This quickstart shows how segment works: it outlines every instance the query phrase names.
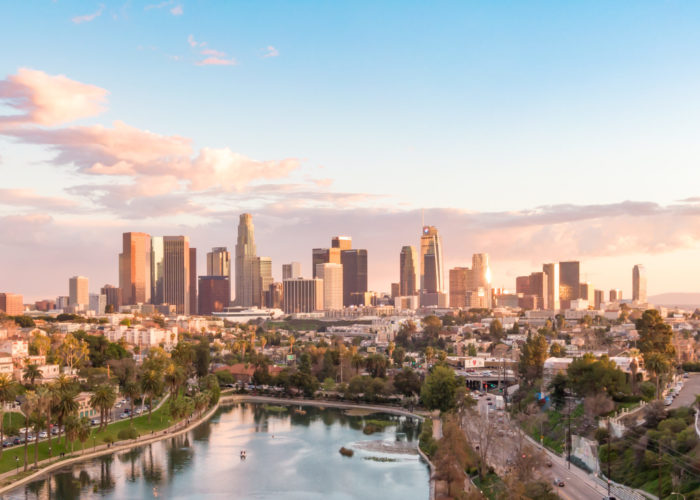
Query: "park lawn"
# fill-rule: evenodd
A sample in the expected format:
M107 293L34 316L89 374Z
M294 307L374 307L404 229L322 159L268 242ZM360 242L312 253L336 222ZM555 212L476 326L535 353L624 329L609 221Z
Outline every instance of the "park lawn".
M23 415L19 412L6 412L3 416L3 429L7 430L12 428L16 429L24 427L25 423L25 419Z
M147 414L134 418L132 422L128 419L121 420L108 425L106 429L96 433L98 427L93 427L90 437L84 444L85 449L88 453L93 446L105 443L104 438L109 435L113 436L115 441L118 440L118 432L132 425L138 430L140 436L147 436L154 432L165 429L175 422L169 414L169 401L165 401L161 407L152 413L150 422ZM4 450L0 459L0 473L6 472L16 468L18 464L21 470L24 464L24 444ZM65 435L62 434L60 443L57 442L57 436L52 436L51 442L52 450L52 456L56 457L64 451L68 455L71 451L71 443L65 443ZM48 440L39 441L38 452L38 461L44 460L49 457L48 450L49 444ZM28 462L30 466L34 464L34 449L35 445L32 441L28 447ZM77 440L74 445L75 452L80 452L84 446Z

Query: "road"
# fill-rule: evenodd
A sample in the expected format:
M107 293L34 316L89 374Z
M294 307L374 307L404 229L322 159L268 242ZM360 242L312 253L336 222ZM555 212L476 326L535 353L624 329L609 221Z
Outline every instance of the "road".
M696 394L700 394L700 373L691 373L687 379L683 379L684 383L683 387L678 395L670 406L670 409L675 409L684 406L690 406L694 403Z
M475 438L472 446L476 445L478 433L483 434L488 425L486 422L491 421L495 428L492 436L493 441L488 447L487 462L502 476L508 473L508 463L515 458L524 445L523 439L527 440L530 449L537 449L551 460L552 468L543 464L539 470L540 478L552 484L554 478L564 479L565 487L553 487L560 497L566 500L587 500L599 498L603 498L607 493L606 489L599 485L592 476L572 465L568 468L566 460L553 453L541 448L526 437L522 438L521 431L514 423L510 422L505 412L495 411L488 404L486 397L482 397L477 404L477 413L466 417L464 423L468 440L470 435ZM480 423L474 420L476 418L481 419Z

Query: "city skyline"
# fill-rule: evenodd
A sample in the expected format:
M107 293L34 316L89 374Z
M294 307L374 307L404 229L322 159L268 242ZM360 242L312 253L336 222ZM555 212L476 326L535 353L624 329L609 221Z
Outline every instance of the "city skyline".
M700 78L689 61L699 35L690 22L700 9L697 5L648 5L644 8L595 2L578 5L548 4L547 13L561 22L548 23L539 8L444 3L434 6L359 3L332 7L310 19L283 2L261 21L256 5L192 5L184 1L176 16L169 10L105 3L103 9L58 2L37 10L19 2L6 9L15 22L0 34L0 42L12 47L0 65L0 175L0 230L6 236L0 246L3 286L36 300L56 293L69 275L84 274L95 284L118 283L104 256L115 254L114 233L187 234L199 249L236 245L230 236L239 212L256 214L259 245L275 263L296 260L309 269L308 248L325 247L329 234L351 234L357 247L370 250L369 289L386 290L396 281L395 254L403 245L417 245L414 235L425 206L425 222L441 228L445 269L468 265L470 255L481 252L492 256L494 286L512 288L514 279L544 262L585 261L582 278L603 289L622 286L626 296L632 295L628 266L643 261L650 286L648 294L697 291L700 221L694 160L699 148L691 132L698 126L692 92ZM300 38L286 28L289 22L313 27L314 36ZM38 42L25 27L38 22L50 44ZM204 252L200 251L197 268L205 269ZM400 21L384 27L382 16ZM462 187L477 185L466 198ZM220 20L234 18L235 29ZM641 144L638 137L657 137Z

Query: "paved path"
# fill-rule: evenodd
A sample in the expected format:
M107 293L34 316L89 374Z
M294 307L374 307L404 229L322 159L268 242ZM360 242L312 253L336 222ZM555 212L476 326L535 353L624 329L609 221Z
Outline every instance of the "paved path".
M684 406L690 406L694 403L696 395L700 393L700 373L691 373L687 379L683 379L684 383L683 387L678 395L670 406L670 409L675 409Z

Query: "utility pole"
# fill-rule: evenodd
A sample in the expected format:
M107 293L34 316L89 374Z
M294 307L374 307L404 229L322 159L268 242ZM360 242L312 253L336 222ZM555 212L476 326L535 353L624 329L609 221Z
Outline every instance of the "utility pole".
M608 499L611 495L611 456L610 452L612 435L611 433L610 416L607 420L608 440L608 455L607 459L608 465L608 474L607 481ZM661 499L661 497L658 498Z
M571 426L571 417L570 398L567 398L568 416L568 436L567 440L568 462L567 467L570 471L571 459L571 449L572 445Z

